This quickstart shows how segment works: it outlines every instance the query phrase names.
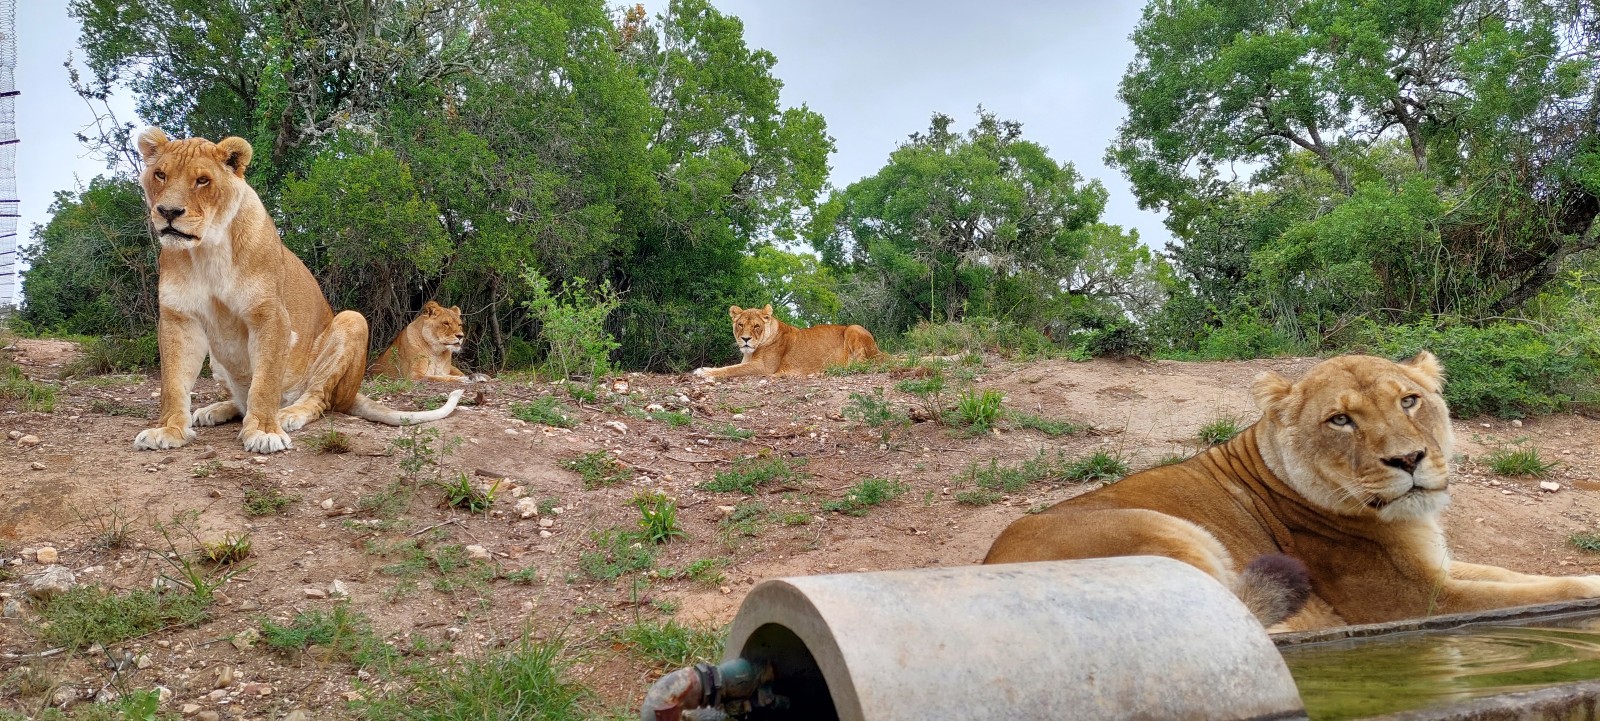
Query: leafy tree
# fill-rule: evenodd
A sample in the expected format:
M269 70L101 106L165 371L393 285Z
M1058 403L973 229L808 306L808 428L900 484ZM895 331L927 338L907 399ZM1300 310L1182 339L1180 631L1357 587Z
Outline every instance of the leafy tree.
M1084 181L1070 163L1056 163L1042 146L1021 138L1021 125L979 110L976 126L964 134L952 131L953 118L936 113L927 133L917 133L893 152L883 169L834 195L816 216L810 240L830 265L849 269L857 277L850 285L861 309L875 312L872 325L900 331L922 319L958 321L969 314L1017 317L1036 314L1014 312L1018 306L1058 294L1057 287L1072 271L1090 237L1086 230L1100 216L1107 194L1098 181Z
M157 246L149 232L142 192L136 183L121 179L96 178L83 191L59 191L51 208L52 220L35 233L35 243L23 250L30 267L23 279L24 304L19 317L35 329L94 335L146 333L153 325L157 314Z

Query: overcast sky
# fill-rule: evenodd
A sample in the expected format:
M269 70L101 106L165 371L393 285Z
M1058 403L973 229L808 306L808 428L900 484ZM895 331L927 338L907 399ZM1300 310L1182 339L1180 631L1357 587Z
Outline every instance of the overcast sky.
M874 0L713 0L718 7L745 20L747 43L775 53L786 105L804 103L822 114L837 145L831 181L839 188L880 169L895 146L913 132L926 129L932 112L951 114L963 129L970 127L978 104L1024 126L1024 137L1047 146L1057 160L1071 161L1084 176L1101 179L1111 194L1104 220L1139 231L1146 244L1160 249L1168 236L1157 215L1138 210L1124 177L1104 166L1101 159L1125 110L1115 98L1116 85L1134 50L1128 39L1143 3L1078 0L925 0L915 3ZM88 108L70 91L62 64L77 45L78 27L65 13L64 0L25 0L17 3L18 62L18 182L22 200L20 229L26 242L34 225L47 222L53 192L77 187L105 170L97 158L89 157L73 136L94 119ZM131 118L132 102L124 97L117 105ZM663 3L658 0L645 4L654 13Z

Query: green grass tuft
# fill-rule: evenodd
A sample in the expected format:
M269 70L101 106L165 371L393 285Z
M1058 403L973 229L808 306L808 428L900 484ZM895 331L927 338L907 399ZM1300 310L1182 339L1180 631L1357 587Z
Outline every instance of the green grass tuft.
M629 649L634 655L659 667L673 669L689 666L699 662L715 663L720 660L723 648L723 637L720 631L683 625L669 618L664 624L641 619L617 632L617 641Z
M5 364L0 370L0 400L13 400L20 401L20 411L49 413L54 411L57 389L53 384L28 379L16 365Z
M1128 474L1129 469L1125 461L1115 454L1100 450L1090 455L1072 462L1065 467L1064 477L1068 480L1080 483L1099 480L1106 481L1117 480Z
M1589 532L1577 532L1569 536L1567 540L1569 544L1584 551L1591 552L1600 552L1600 534Z
M1487 455L1485 459L1495 473L1505 476L1535 477L1544 478L1560 463L1543 460L1537 448L1527 447L1514 449L1502 448Z
M120 595L97 586L84 585L76 587L44 604L39 612L44 622L39 628L42 637L53 646L83 648L95 643L109 645L145 635L170 626L184 626L197 624L206 619L208 602L197 595L179 592L160 594L139 588Z
M794 469L786 459L775 457L765 458L759 456L741 459L735 462L730 470L715 473L713 480L700 484L697 488L715 492L738 492L748 495L754 495L757 488L776 483L787 483L797 481L805 475ZM796 459L795 466L804 465L804 459Z
M854 516L864 516L871 508L903 495L910 489L904 482L880 478L866 478L850 489L839 500L826 502L820 507L824 511L832 511Z
M529 423L534 423L564 428L571 428L577 425L576 412L566 406L554 396L543 396L531 402L510 404L509 410L512 416Z
M1220 416L1204 424L1198 431L1198 438L1207 445L1218 445L1231 439L1244 429L1243 421L1233 416Z
M562 467L577 472L581 476L585 491L619 484L627 480L630 474L627 468L605 450L597 450L574 459L562 462Z
M1002 414L1003 395L1000 391L989 389L969 389L958 394L954 416L957 425L964 426L971 434L975 435L988 432L996 426Z
M572 678L573 673L560 640L538 641L525 636L506 651L479 657L453 658L438 666L416 666L402 677L374 688L374 695L359 705L373 721L453 721L471 719L527 719L531 721L584 721L598 717L593 692Z

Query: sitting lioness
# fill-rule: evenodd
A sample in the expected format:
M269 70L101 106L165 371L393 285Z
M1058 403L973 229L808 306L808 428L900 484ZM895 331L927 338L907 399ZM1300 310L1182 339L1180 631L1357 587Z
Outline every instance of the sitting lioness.
M1600 576L1546 577L1450 560L1439 519L1448 498L1448 465L1454 440L1442 391L1443 370L1434 356L1424 351L1404 364L1367 356L1343 356L1319 363L1295 384L1270 371L1257 377L1251 389L1263 417L1239 435L1180 464L1151 469L1013 522L994 542L984 563L1160 554L1189 563L1232 587L1267 626L1288 618L1280 630L1301 630L1600 596ZM1309 572L1309 597L1299 590L1280 553L1302 561Z
M247 452L272 453L292 447L287 432L299 429L331 409L393 426L445 418L455 407L462 391L454 391L440 409L409 414L382 407L358 392L364 375L368 333L365 317L348 309L335 316L308 268L283 245L257 194L243 179L253 151L247 141L233 136L216 143L200 138L170 140L159 128L148 128L136 141L146 166L140 180L159 241L159 344L162 387L160 425L140 432L133 442L138 450L182 447L196 436L190 425L211 426L243 416L240 437ZM191 413L190 393L208 353L213 373L232 397Z
M464 337L463 326L459 305L446 308L431 300L426 303L421 312L396 338L369 369L368 374L405 379L465 383L487 380L481 373L468 376L453 365L451 356L461 351Z
M695 370L694 375L704 378L725 378L765 375L799 376L822 372L827 366L842 366L856 361L873 359L882 356L870 331L861 326L825 324L802 329L791 326L772 316L772 307L770 303L761 309L743 309L736 305L729 308L736 343L744 359L739 364L716 368L703 367Z

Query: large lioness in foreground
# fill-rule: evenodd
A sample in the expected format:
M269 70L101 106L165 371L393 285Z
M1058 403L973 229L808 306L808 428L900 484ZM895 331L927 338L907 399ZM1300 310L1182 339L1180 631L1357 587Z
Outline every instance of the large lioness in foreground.
M852 362L877 358L882 355L869 331L862 326L825 324L803 329L788 325L773 316L772 305L759 309L730 306L734 338L743 356L742 362L731 366L695 369L694 375L704 378L726 378L765 375L801 376L822 372L826 367L847 365Z
M1299 630L1600 596L1600 576L1546 577L1450 560L1439 519L1448 498L1447 482L1453 439L1442 387L1442 367L1426 351L1404 364L1367 356L1342 356L1318 364L1295 384L1270 371L1259 376L1251 387L1263 418L1239 435L1180 464L1151 469L1012 523L995 541L984 562L991 563L1133 555L1163 555L1192 564L1234 588L1268 626L1287 616L1283 630ZM1283 575L1243 565L1259 559L1280 559L1292 555L1309 569L1310 597L1282 598L1272 587Z
M486 380L486 376L479 374L468 376L453 365L452 356L461 351L464 337L464 329L459 306L445 307L430 299L415 320L408 324L368 370L369 375L379 375L400 379L468 383Z
M211 426L243 416L240 436L245 450L267 454L292 447L287 431L297 430L330 409L393 426L445 418L454 408L462 392L454 391L441 409L407 414L378 405L358 392L364 375L368 333L365 317L351 310L334 315L314 278L300 260L283 245L257 194L243 179L253 151L247 141L233 136L216 143L200 138L170 140L162 130L149 127L136 141L146 166L140 178L152 224L159 238L159 341L162 387L160 425L140 432L133 442L139 450L182 447L196 436L190 425ZM203 362L209 353L213 373L232 397L191 413L190 394Z

